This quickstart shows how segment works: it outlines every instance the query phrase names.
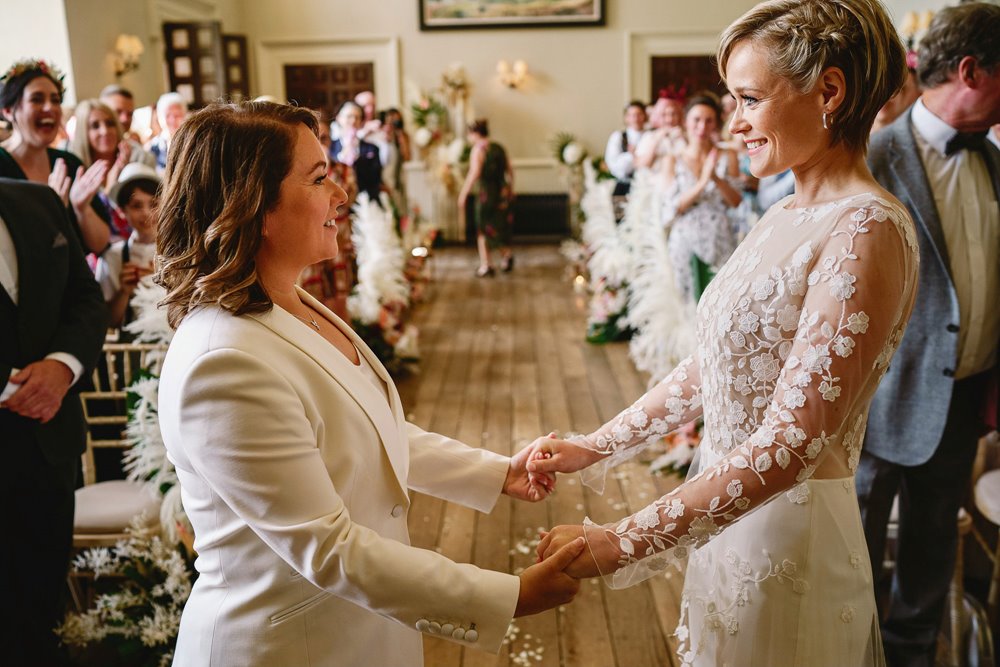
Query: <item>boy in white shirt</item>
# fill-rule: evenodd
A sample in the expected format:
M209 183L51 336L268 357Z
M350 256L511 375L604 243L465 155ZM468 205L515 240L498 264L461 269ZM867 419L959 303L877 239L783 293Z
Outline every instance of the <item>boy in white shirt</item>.
M129 301L139 281L153 272L153 260L155 253L158 190L161 180L155 170L142 163L130 163L123 168L118 181L109 192L109 197L124 214L133 231L128 239L114 243L101 255L96 268L95 275L109 308L110 317L109 326L115 328L123 326L130 319L127 315Z

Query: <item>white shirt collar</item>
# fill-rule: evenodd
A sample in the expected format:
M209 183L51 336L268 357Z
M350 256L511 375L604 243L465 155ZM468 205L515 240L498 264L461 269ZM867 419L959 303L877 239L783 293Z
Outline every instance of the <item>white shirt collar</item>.
M914 128L926 142L942 156L946 156L946 143L959 132L932 113L924 104L921 97L913 106L911 120Z
M6 223L0 217L0 285L8 294L16 305L18 302L18 267L15 246ZM6 381L0 378L0 382Z

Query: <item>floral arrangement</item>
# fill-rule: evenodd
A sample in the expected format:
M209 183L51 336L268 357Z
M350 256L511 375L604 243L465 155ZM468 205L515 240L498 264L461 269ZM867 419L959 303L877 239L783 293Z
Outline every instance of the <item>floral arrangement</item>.
M444 104L431 94L426 94L411 105L410 109L414 124L417 128L414 132L414 142L419 148L426 149L442 139L449 132L448 117L448 111Z
M410 299L410 285L406 278L406 254L400 237L388 209L387 195L382 195L383 209L362 193L356 202L352 239L357 258L357 285L348 299L348 307L355 330L391 372L403 370L419 356L417 345L418 330L406 321Z
M571 234L574 238L578 238L584 217L580 204L583 192L584 184L583 163L587 157L587 150L571 133L559 132L549 141L554 157L561 167L563 179L567 186L570 209Z
M422 216L419 206L414 205L411 209L411 215L403 217L400 222L400 233L406 260L404 275L410 286L410 303L416 303L422 301L424 297L426 288L430 281L429 262L433 247L438 237L440 230L439 226L431 222Z
M589 254L587 265L590 278L591 299L586 336L588 341L598 343L627 339L632 333L627 317L627 292L628 278L631 268L631 258L623 234L616 224L612 199L613 181L598 180L598 174L589 162L584 161L584 174L585 186L581 204L584 217L581 236Z
M9 69L0 76L0 83L5 83L29 71L38 70L52 79L57 85L60 95L64 92L63 85L65 74L56 66L44 60L28 58L16 61Z
M133 524L128 537L112 548L91 548L78 555L72 565L74 571L92 573L98 593L91 608L82 613L70 612L56 631L63 643L77 650L77 662L108 667L115 665L134 667L168 667L171 663L183 608L191 592L196 573L193 566L193 554L181 545L174 545L144 531L139 524Z
M442 82L441 89L448 101L449 106L453 106L468 99L471 89L465 69L460 63L451 63L442 74ZM465 119L461 118L463 124Z
M700 419L690 423L668 435L663 439L662 443L666 450L663 454L654 459L649 465L649 470L656 474L672 474L685 479L688 474L695 452L701 441L704 426L703 421Z
M630 339L633 332L627 321L627 287L615 286L610 285L606 279L599 279L590 283L593 291L589 306L586 340L591 343L603 343Z

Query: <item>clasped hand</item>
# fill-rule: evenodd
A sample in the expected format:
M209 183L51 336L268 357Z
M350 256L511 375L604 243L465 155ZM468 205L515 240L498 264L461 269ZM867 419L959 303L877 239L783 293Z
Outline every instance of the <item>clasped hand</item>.
M44 359L28 365L9 379L11 383L20 385L19 389L5 402L0 407L7 408L19 415L45 423L52 419L58 411L73 380L73 374L69 367L61 362L53 359Z

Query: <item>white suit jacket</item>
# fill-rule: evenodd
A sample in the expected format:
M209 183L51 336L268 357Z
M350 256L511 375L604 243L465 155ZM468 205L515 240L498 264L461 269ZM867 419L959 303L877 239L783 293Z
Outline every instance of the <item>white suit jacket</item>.
M510 459L406 424L396 388L379 360L345 323L303 292L299 293L350 338L388 386L389 402L362 372L312 329L278 306L267 313L236 317L216 307L198 309L182 321L167 353L159 387L159 414L163 438L181 483L183 504L194 528L199 577L183 613L174 665L225 667L401 667L422 664L421 631L448 635L455 641L497 653L514 612L519 590L518 577L453 562L437 553L408 546L409 488L488 512L498 499Z

